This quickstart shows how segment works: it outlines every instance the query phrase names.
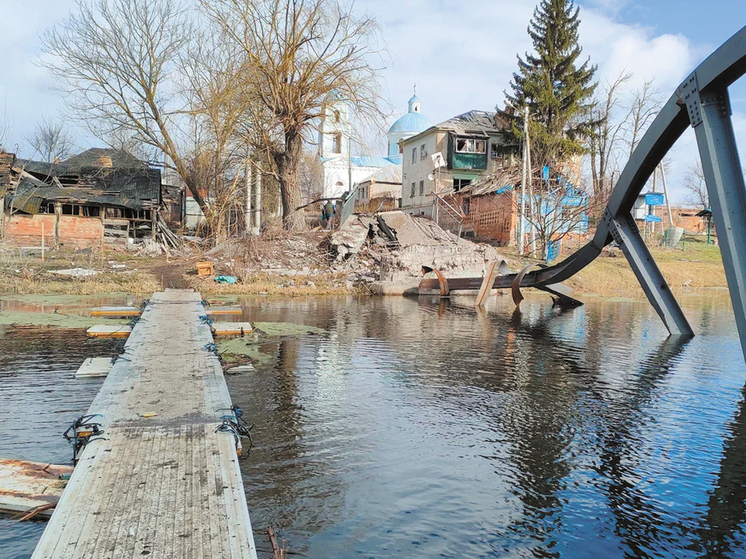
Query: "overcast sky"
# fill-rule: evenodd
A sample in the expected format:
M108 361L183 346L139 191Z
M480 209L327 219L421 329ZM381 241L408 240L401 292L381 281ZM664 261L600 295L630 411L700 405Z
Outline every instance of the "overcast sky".
M383 73L384 94L397 112L392 119L404 112L415 81L423 114L435 123L472 109L492 110L502 99L516 66L516 56L532 49L526 30L537 0L357 0L355 9L376 16L381 24L381 35L388 52ZM599 80L612 79L625 69L635 74L631 89L653 77L666 98L701 60L746 23L746 2L732 0L688 1L662 1L588 0L581 3L580 41L585 53L598 68ZM10 146L18 146L20 156L32 155L25 139L42 115L57 118L65 103L46 71L34 64L39 54L39 35L56 21L66 16L75 6L74 0L1 0L0 5L0 44L4 64L0 77L0 97L5 125L10 128ZM674 199L684 197L680 186L686 167L696 156L693 134L690 130L671 153L671 179ZM746 86L738 82L731 90L736 130L742 145L746 147ZM98 143L81 132L78 141L82 149Z

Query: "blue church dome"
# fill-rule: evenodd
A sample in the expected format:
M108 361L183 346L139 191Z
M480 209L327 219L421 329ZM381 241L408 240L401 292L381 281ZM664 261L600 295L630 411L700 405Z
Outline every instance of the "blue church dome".
M433 125L430 120L419 112L408 112L408 113L399 118L391 127L387 133L395 133L399 132L410 133L420 133Z

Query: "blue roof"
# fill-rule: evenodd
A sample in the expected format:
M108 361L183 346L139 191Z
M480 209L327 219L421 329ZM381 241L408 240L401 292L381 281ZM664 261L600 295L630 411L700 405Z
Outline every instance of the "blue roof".
M372 156L353 156L350 158L353 165L364 167L384 167L393 164L397 164L401 162L392 157Z
M408 102L409 105L416 103L422 103L416 95L413 95L413 96Z
M360 167L374 167L379 168L391 165L400 165L402 162L402 156L400 155L387 157L379 156L351 156L350 160L353 166ZM339 155L335 157L319 157L322 162L338 159L346 162L346 158L342 159L344 157Z
M420 133L433 125L430 120L419 112L408 112L397 120L391 127L388 132L405 132Z

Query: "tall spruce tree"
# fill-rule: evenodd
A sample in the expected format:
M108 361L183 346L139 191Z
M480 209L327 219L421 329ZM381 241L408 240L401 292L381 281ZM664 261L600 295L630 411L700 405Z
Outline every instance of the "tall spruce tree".
M534 12L528 31L534 46L535 54L526 53L525 60L518 56L518 72L514 73L511 85L512 95L505 91L508 102L516 108L528 105L530 113L529 126L533 162L540 166L561 161L567 157L583 153L582 139L592 132L592 123L587 116L591 113L588 109L596 84L593 80L597 67L590 64L590 58L579 66L578 62L582 49L578 43L579 9L571 0L542 0ZM523 115L508 109L504 111L498 109L498 113L510 124L504 134L507 143L518 144L523 138Z

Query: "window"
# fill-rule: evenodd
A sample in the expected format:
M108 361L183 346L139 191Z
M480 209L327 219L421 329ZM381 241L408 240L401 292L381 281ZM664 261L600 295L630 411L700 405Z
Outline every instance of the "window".
M463 213L464 215L468 215L470 211L470 198L466 198L463 200L462 207Z
M332 152L335 154L341 154L342 152L341 145L342 147L342 137L341 133L335 133L333 137L333 145Z
M422 196L424 195L424 180L421 180L419 183L419 195Z
M414 198L415 196L416 184L417 183L413 182L411 184L411 193L410 198Z
M481 154L486 153L486 141L484 140L469 139L463 138L458 138L456 142L456 152L461 153L470 153Z
M400 142L399 144L398 142L398 152L399 154L403 154L403 147Z
M416 161L417 152L417 148L416 147L412 149L412 163L415 163Z
M340 121L340 111L336 110L334 112L334 121L335 123L339 123Z
M454 178L453 181L453 188L455 192L457 192L471 183L471 179L464 179Z
M425 159L427 155L426 146L425 144L422 144L420 148L420 158L421 160Z
M498 142L492 142L490 145L490 155L491 159L498 159L499 157L499 147L497 143Z

